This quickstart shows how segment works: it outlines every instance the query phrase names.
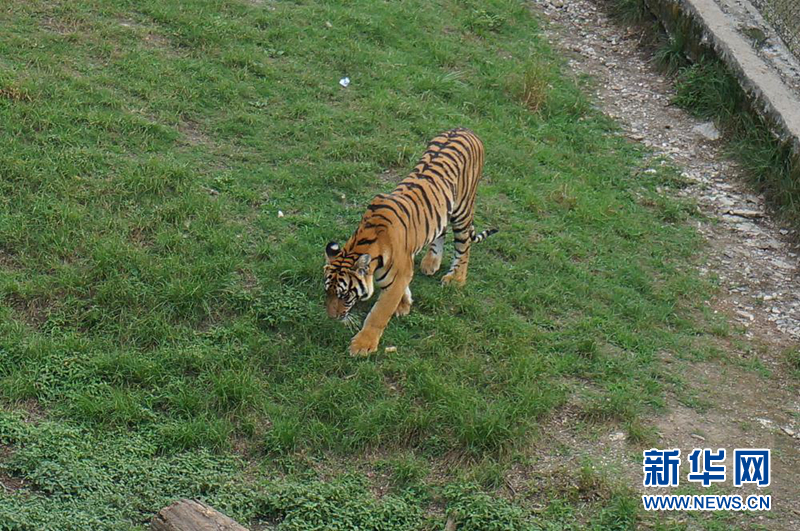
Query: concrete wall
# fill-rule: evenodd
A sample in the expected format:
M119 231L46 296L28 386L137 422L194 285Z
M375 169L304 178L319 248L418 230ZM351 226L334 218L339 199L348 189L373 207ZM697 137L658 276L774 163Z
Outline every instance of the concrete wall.
M751 4L745 0L738 0L734 3L729 0L644 0L649 7L670 34L681 33L686 38L688 54L696 60L704 56L712 56L722 60L739 82L747 97L752 109L764 118L777 138L791 147L796 168L800 163L800 66L795 58ZM764 41L759 43L751 37L753 30L764 35Z

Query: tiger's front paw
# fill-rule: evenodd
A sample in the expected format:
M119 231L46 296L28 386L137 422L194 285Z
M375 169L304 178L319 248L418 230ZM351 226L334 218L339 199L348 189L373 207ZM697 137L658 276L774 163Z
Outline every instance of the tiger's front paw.
M365 356L376 351L380 338L380 334L375 333L370 330L361 330L351 341L349 349L351 356Z
M442 279L442 284L447 285L452 285L460 287L464 286L466 282L466 275L461 274L457 271L455 272L446 274Z
M396 309L394 313L395 316L404 316L409 314L410 312L413 301L410 289L407 287L403 296Z
M411 310L411 303L405 300L401 300L401 301L398 305L397 309L395 310L394 315L400 317L405 316L409 314Z

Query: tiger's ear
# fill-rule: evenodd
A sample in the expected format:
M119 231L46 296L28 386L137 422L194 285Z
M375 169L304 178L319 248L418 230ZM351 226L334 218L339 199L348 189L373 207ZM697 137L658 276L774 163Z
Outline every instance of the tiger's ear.
M339 245L335 242L329 242L326 247L325 251L327 264L340 253L340 249Z
M371 261L371 255L367 253L368 254L362 254L353 266L353 269L357 271L361 274L365 276L368 274L369 269L369 265Z

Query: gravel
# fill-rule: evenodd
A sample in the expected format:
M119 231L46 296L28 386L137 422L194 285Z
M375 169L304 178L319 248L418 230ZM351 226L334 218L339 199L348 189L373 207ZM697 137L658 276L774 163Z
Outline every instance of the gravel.
M551 26L544 31L554 45L570 51L568 64L575 72L591 74L596 80L596 99L599 107L624 127L628 138L642 143L652 149L651 164L656 165L665 159L681 168L688 185L678 191L667 191L695 200L705 217L697 223L697 229L707 239L709 247L708 264L700 270L715 274L720 279L721 293L712 304L746 329L745 335L751 338L755 335L780 347L797 344L800 339L800 278L797 249L792 247L792 229L782 226L772 218L762 195L756 194L744 181L741 169L721 152L720 133L713 124L697 120L670 103L675 93L671 81L656 69L651 54L641 49L639 32L622 28L611 21L600 6L591 0L533 0L550 20L563 27L563 32Z

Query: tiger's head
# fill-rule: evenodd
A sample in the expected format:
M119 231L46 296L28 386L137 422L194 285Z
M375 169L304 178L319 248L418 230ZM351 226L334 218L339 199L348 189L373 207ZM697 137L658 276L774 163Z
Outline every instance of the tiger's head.
M334 319L345 320L352 308L358 300L368 300L374 292L373 277L369 267L372 258L369 254L351 255L344 254L336 242L329 242L325 248L326 262L324 269L324 283L326 294L326 308L328 316Z

